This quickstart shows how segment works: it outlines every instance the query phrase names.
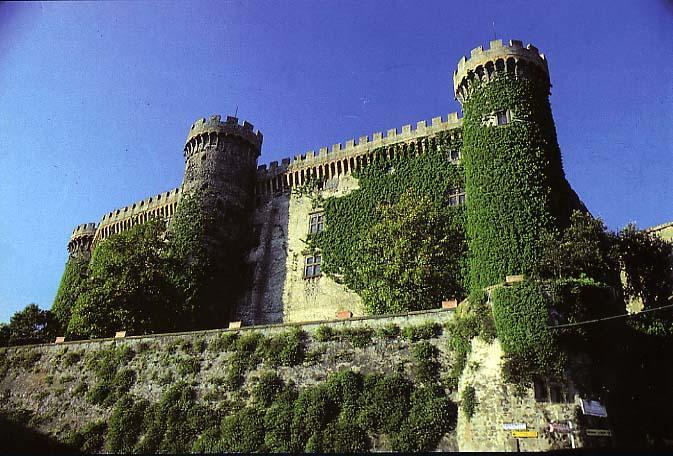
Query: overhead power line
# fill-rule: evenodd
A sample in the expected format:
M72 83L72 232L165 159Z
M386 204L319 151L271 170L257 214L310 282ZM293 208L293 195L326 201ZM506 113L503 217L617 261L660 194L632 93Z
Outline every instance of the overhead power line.
M553 326L549 326L546 328L551 329L578 326L588 324L604 321L615 319L628 317L635 316L651 312L673 307L673 304L667 305L651 309L644 310L638 313L626 314L615 315L613 316L578 322L564 324Z

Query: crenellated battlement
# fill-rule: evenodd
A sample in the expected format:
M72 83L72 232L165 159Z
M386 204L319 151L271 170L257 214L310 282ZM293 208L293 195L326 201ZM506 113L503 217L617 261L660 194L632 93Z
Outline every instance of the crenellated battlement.
M238 122L238 118L231 116L227 116L226 121L222 123L220 115L213 115L207 120L204 118L198 119L191 127L186 140L184 151L187 158L196 151L201 150L207 146L216 146L220 141L221 137L226 136L236 136L245 140L254 147L259 156L263 139L263 135L259 130L255 130L253 125L245 120L241 126Z
M94 236L97 228L97 223L88 223L82 224L77 226L73 231L70 238L71 240L82 236L90 235Z
M182 194L182 189L179 187L168 191L152 196L132 204L107 213L103 215L96 231L95 241L103 239L112 234L127 230L137 223L143 223L153 217L168 218L173 215Z
M536 68L549 78L548 61L544 54L540 53L536 47L529 43L525 48L520 40L510 40L508 45L504 45L502 40L495 40L490 42L490 47L485 50L482 46L472 49L469 59L464 55L458 62L457 69L453 75L453 83L455 96L462 103L468 96L467 90L470 82L474 80L489 81L496 73L505 72L518 76L525 76L529 68Z
M455 130L458 136L462 127L462 120L456 111L448 114L445 119L441 116L432 118L430 125L425 121L418 121L414 127L410 124L397 128L387 130L385 136L382 131L374 133L370 136L361 136L358 140L352 139L344 143L333 144L331 148L321 147L317 153L313 149L303 154L297 154L293 159L285 158L279 163L275 160L268 165L259 165L257 171L257 194L273 194L304 183L312 176L323 179L349 173L354 169L377 158L373 156L375 150L388 146L419 142L440 132Z

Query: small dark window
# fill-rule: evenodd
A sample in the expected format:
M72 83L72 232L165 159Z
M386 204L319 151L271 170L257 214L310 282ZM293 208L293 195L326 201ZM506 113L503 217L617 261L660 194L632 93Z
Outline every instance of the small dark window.
M535 400L538 402L548 402L548 395L546 383L541 379L538 378L534 380L534 388Z
M563 402L563 394L561 386L557 385L550 385L549 389L550 395L550 399L552 403L559 403Z
M324 229L324 217L323 213L318 213L314 214L310 215L309 229L309 233L312 234L320 232Z
M460 188L454 188L449 191L449 195L448 202L449 206L454 206L461 205L465 203L465 191Z
M321 276L321 254L314 254L316 255L306 257L304 265L304 278L307 279Z
M450 159L453 161L459 160L460 158L460 152L457 150L451 150L450 153Z
M507 110L503 110L505 111L500 111L496 113L497 119L497 125L504 125L508 124L510 120L509 113Z

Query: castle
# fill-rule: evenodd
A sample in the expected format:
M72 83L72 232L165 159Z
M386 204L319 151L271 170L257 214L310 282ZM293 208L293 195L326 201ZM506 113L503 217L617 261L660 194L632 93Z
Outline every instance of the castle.
M359 187L353 172L373 162L422 154L440 133L464 142L464 119L454 112L445 117L434 117L429 125L426 121L382 132L326 147L267 165L257 165L264 136L250 124L229 116L223 121L219 115L197 120L189 130L184 148L185 172L181 186L104 214L98 223L87 223L75 227L68 243L68 252L73 257L88 257L96 243L157 216L170 221L184 195L194 190L207 189L217 194L220 209L254 207L253 216L228 230L229 241L235 242L252 232L255 239L244 260L254 271L249 289L238 303L235 318L245 325L332 319L340 311L356 317L364 313L359 295L321 273L320 252L308 251L304 241L308 234L322 230L326 224L321 211L313 207L308 197L292 191L314 180L320 183L319 193L325 197L344 195ZM453 75L454 94L467 116L466 102L499 74L531 82L541 92L540 108L531 116L523 113L516 104L496 106L486 112L475 113L480 128L489 133L509 124L525 122L546 129L551 121L551 133L538 144L528 145L542 149L549 167L561 169L558 182L550 182L554 189L564 188L564 196L547 195L550 205L559 204L558 199L571 208L584 208L563 175L548 99L550 85L547 58L534 47L513 39L507 45L495 39L486 50L480 46L472 50L469 58L461 58ZM458 189L450 200L450 204L462 204L471 197L468 189ZM457 163L462 160L465 146L448 152L447 160ZM527 215L513 213L488 221L499 226L511 223L504 218ZM497 145L497 152L506 158L508 144ZM475 279L487 283L490 278ZM506 253L516 255L516 248ZM477 235L473 242L481 242Z

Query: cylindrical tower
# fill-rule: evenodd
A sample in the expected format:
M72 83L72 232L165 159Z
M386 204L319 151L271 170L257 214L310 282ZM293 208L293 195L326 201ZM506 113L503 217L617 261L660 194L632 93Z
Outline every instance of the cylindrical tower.
M202 118L196 121L190 129L184 150L186 165L183 183L183 194L195 191L211 191L217 193L223 204L241 207L247 206L254 196L257 160L260 154L263 137L260 131L254 132L253 125L247 122L240 126L236 117L227 116L226 122L221 122L219 114L207 120Z
M91 255L91 250L95 234L96 234L96 223L88 223L86 224L78 225L73 231L67 246L70 257L77 258L89 259Z
M569 186L565 179L549 100L550 84L547 59L532 44L524 47L520 41L513 40L507 45L498 40L490 42L490 49L472 49L470 59L462 58L453 76L454 92L463 109L463 158L467 199L467 229L470 263L470 288L474 290L502 282L506 275L529 273L539 257L540 249L539 237L545 230L553 231L567 224L572 203Z
M182 188L183 194L171 226L175 238L174 247L186 263L189 295L186 299L186 304L194 319L194 327L220 327L233 317L238 299L249 285L248 272L244 264L244 258L251 240L257 165L257 159L260 154L263 137L259 131L255 132L252 124L245 122L240 126L236 117L229 117L222 123L220 116L212 116L209 120L201 119L194 123L189 132L184 150L186 165Z

